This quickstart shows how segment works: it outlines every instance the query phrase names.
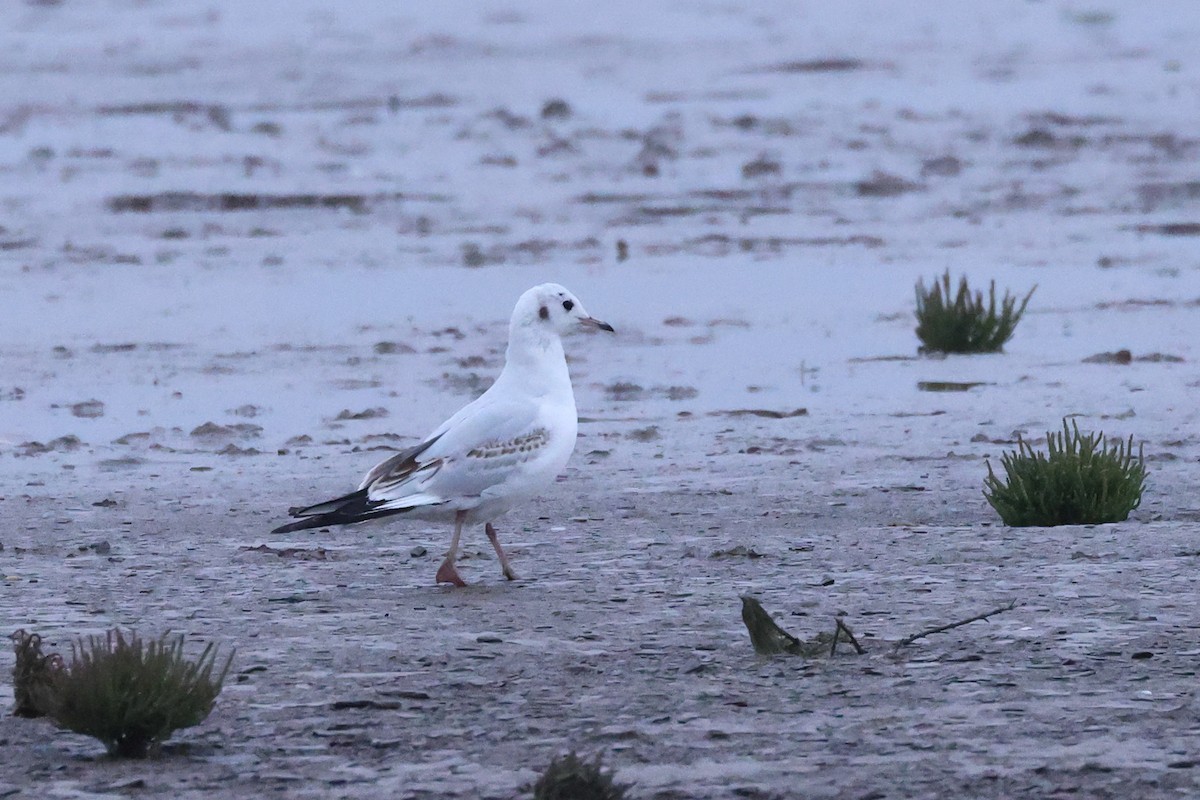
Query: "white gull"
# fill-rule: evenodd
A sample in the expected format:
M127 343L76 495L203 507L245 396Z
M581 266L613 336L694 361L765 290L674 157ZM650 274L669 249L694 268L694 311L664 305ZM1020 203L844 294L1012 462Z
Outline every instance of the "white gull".
M516 578L491 522L517 503L534 495L554 481L575 448L578 418L561 336L585 327L612 332L613 327L590 316L575 296L558 284L548 283L531 288L519 298L511 317L505 366L491 387L410 449L401 452L372 468L354 493L289 512L300 520L275 529L273 533L360 522L397 514L454 521L454 531L448 554L436 573L436 581L466 586L455 566L463 527L482 523L508 580Z

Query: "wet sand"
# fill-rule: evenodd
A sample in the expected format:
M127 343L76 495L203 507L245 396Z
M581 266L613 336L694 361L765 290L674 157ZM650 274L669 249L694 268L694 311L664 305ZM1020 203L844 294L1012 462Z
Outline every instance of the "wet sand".
M602 752L639 798L1188 796L1198 782L1196 677L1200 616L1192 597L1200 545L1197 468L1200 197L1191 111L1199 86L1187 47L1200 22L1185 3L1153 13L1026 6L982 11L932 3L881 26L873 3L815 17L783 5L617 5L601 20L546 7L447 6L406 17L383 4L350 14L311 7L27 3L6 11L0 109L0 284L8 311L0 320L0 621L40 632L57 647L120 624L238 648L233 673L209 721L172 739L161 760L127 764L104 759L101 745L36 721L0 718L0 796L367 797L513 798L557 752ZM620 335L569 340L582 433L566 474L545 496L499 521L519 582L505 582L480 530L468 540L464 591L432 585L449 526L404 522L272 537L289 506L349 490L372 464L423 434L485 387L501 366L507 315L521 290L546 279L563 282ZM1003 527L981 496L986 460L1058 426L1063 417L1144 443L1151 472L1144 504L1122 524L1021 530ZM916 358L912 285L948 269L1021 293L1038 284L1028 314L1002 356ZM755 594L790 632L810 637L843 615L869 652L824 659L755 657L740 618L739 594ZM1017 609L895 650L892 641L1014 600ZM979 384L964 392L923 391L937 381ZM1127 348L1129 364L1084 361Z

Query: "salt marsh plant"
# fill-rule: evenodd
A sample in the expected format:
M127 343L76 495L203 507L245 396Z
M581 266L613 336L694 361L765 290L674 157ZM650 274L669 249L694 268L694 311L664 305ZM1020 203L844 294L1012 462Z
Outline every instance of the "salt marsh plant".
M113 756L141 758L159 747L175 730L200 724L209 714L232 661L232 652L219 672L215 671L216 647L210 642L195 662L183 657L184 636L146 641L133 632L126 635L115 629L103 637L95 636L72 645L71 663L57 674L38 698L39 707L61 727L99 739Z
M967 353L999 352L1012 335L1023 314L1036 286L1019 302L1006 291L997 312L995 281L990 282L987 304L981 291L972 294L965 276L960 279L957 292L952 299L950 274L948 269L940 279L935 279L932 289L926 289L922 279L916 285L917 323L916 333L922 343L921 352Z
M628 786L616 783L613 774L602 767L600 754L591 762L580 758L572 751L564 756L554 758L533 786L534 800L624 800Z
M14 644L15 660L13 671L14 715L21 717L39 717L45 715L40 700L63 668L63 661L57 653L43 654L42 649L42 639L40 635L20 629L9 635Z
M1015 527L1105 523L1123 521L1141 502L1146 473L1141 445L1134 456L1132 436L1126 441L1107 443L1103 433L1080 434L1077 423L1064 421L1061 433L1047 433L1047 453L1036 452L1025 440L1018 439L1018 449L1001 456L1005 479L996 476L989 461L984 493L987 501L999 514L1005 524Z

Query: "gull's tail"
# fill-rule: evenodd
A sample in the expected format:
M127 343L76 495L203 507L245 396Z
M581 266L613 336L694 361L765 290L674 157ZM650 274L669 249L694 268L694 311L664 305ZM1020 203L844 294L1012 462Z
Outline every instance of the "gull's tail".
M401 513L411 510L413 505L399 508L391 507L369 500L367 489L361 489L353 493L332 500L306 507L291 508L288 514L300 520L273 529L272 533L285 533L312 528L351 524Z
M289 515L300 520L276 528L271 533L284 533L318 527L350 524L406 512L418 507L440 505L447 501L442 497L420 489L413 491L410 487L423 485L439 472L444 459L438 458L425 462L418 461L418 457L438 441L440 435L431 438L414 447L396 454L373 468L364 479L360 489L350 494L310 506L290 508ZM374 487L377 499L372 500L368 494Z

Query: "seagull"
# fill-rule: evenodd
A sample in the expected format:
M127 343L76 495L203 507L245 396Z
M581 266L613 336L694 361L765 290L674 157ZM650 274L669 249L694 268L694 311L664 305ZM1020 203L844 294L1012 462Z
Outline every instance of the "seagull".
M613 332L612 326L590 316L576 297L561 285L548 283L529 288L518 300L512 314L504 368L490 388L435 429L418 444L383 461L368 472L355 492L321 503L288 511L299 520L274 529L275 534L311 528L358 523L398 514L427 519L453 519L454 530L448 553L436 573L435 582L466 586L455 566L463 527L481 523L499 559L504 578L517 580L491 522L522 500L530 498L554 481L574 450L579 421L561 337L584 328Z

